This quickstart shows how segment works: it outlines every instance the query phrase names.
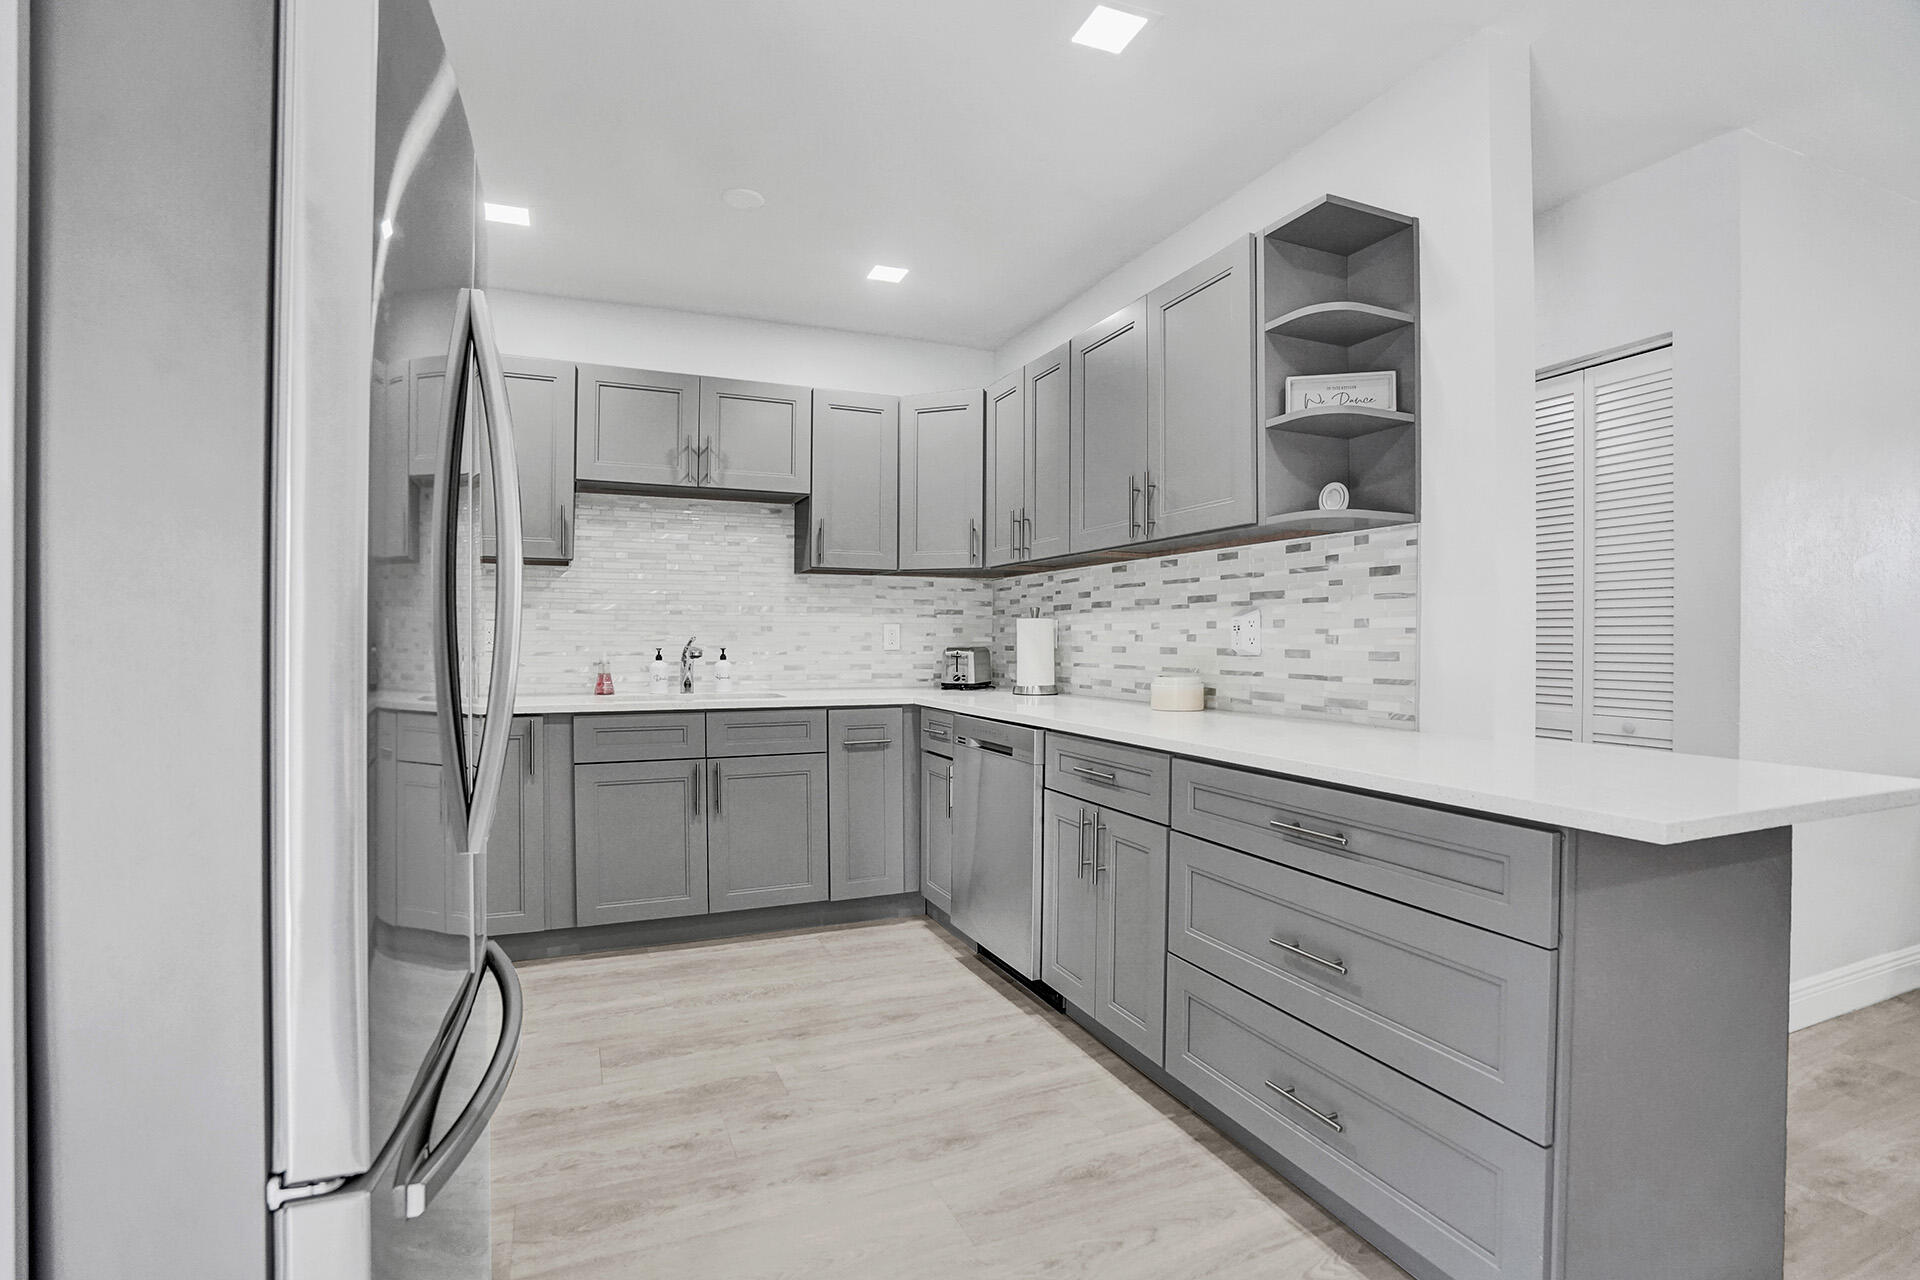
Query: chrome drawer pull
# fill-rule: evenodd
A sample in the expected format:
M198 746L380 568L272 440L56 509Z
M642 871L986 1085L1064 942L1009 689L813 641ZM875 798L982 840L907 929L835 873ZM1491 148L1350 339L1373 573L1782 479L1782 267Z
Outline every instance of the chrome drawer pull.
M1348 974L1348 969L1341 961L1322 957L1294 944L1275 938L1270 938L1270 943L1287 951L1343 975Z
M1270 818L1268 825L1272 828L1329 842L1344 848L1348 845L1348 839L1344 834L1318 831L1295 824Z
M842 744L844 748L875 747L891 747L892 739L887 739L857 740L847 740Z
M1282 1088L1270 1081L1265 1081L1266 1086L1278 1093L1296 1106L1306 1111L1336 1132L1344 1132L1344 1126L1338 1122L1337 1113L1324 1113L1298 1097L1291 1088Z
M950 732L945 726L931 725L926 727L926 732L931 736L944 740L950 740L951 736Z
M1117 774L1078 766L1069 766L1069 771L1080 776L1108 784L1117 784Z

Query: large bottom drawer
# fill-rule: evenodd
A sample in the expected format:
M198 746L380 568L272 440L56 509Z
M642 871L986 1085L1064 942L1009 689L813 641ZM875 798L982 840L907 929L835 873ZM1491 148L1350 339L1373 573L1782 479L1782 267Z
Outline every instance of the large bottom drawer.
M1176 957L1168 957L1166 1070L1311 1177L1457 1280L1536 1280L1543 1275L1549 1192L1548 1151Z

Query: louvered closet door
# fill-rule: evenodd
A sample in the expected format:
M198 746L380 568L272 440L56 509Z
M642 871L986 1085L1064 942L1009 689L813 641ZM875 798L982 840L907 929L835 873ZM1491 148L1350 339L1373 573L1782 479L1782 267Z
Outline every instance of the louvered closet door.
M1675 703L1674 480L1671 349L1662 349L1542 381L1536 394L1536 724L1541 736L1671 749Z

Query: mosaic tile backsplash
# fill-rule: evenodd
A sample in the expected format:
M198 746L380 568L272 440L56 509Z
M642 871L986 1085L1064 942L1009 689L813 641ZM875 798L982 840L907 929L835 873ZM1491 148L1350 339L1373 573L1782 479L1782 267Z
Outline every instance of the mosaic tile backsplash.
M1034 610L1057 621L1057 681L1065 693L1145 701L1152 678L1162 674L1197 674L1207 681L1210 707L1413 728L1417 717L1416 622L1418 525L1265 544L1048 572L1003 580L994 587L996 673L1012 675L1015 619ZM1262 655L1237 656L1227 640L1230 617L1254 605L1262 611Z
M619 692L644 692L654 645L674 660L688 635L698 636L706 655L697 683L712 689L711 664L724 645L732 662L734 690L916 684L936 678L940 649L955 643L992 643L997 684L1012 682L1014 619L1036 609L1058 621L1058 680L1064 693L1142 701L1155 674L1198 674L1208 681L1210 707L1412 728L1417 714L1415 635L1417 526L1045 572L991 582L961 579L794 574L792 508L770 504L583 492L577 495L574 562L526 568L521 688L534 695L590 692L595 662L608 656ZM384 622L376 624L373 677L382 689L431 688L424 607L426 568L417 562L375 566L375 590ZM1226 636L1231 615L1255 604L1263 610L1263 655L1233 655ZM883 652L881 623L901 624L901 650Z

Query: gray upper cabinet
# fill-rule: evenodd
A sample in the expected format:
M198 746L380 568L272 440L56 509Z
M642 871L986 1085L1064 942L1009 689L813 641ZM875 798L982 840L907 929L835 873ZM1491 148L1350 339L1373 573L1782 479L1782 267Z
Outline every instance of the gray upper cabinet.
M576 478L583 484L646 487L690 487L696 485L699 441L700 381L696 376L594 365L579 365L577 379L574 469Z
M1043 900L1041 980L1078 1008L1091 1012L1096 1002L1100 917L1098 887L1094 874L1092 823L1098 807L1048 790L1044 795L1042 856Z
M532 931L547 928L545 904L545 783L542 766L542 723L538 718L515 717L509 738L507 765L497 809L486 848L486 894L487 930L491 935Z
M899 401L897 397L843 392L815 391L813 395L812 492L802 507L799 533L806 546L804 568L891 571L899 566Z
M1026 460L1026 544L1022 560L1041 560L1069 554L1070 379L1068 346L1064 344L1023 369Z
M984 436L985 396L981 389L936 395L906 397L901 400L901 455L899 476L900 566L902 570L966 569L983 565Z
M1155 290L1147 299L1148 399L1148 467L1142 502L1145 539L1187 536L1256 522L1257 433L1254 362L1254 239L1246 236Z
M523 556L531 562L564 563L571 559L574 515L574 434L575 366L569 363L509 355L502 360L519 472ZM483 554L491 555L495 552L489 505L483 505Z
M417 478L431 478L439 463L438 448L443 426L446 360L444 356L421 356L408 361L406 376L408 473Z
M831 898L838 900L903 893L907 883L906 796L908 749L905 710L896 707L829 712L829 735L832 746L829 759Z
M708 876L710 909L715 912L820 901L828 897L828 819L827 758L823 753L718 758L708 762Z
M576 921L583 926L705 913L708 907L707 825L704 810L706 761L695 759L577 765L574 771Z
M370 389L371 426L368 555L373 560L412 560L416 555L416 514L411 476L409 399L412 392L405 363L390 367L375 361Z
M985 478L984 521L986 532L985 558L989 567L1014 563L1025 559L1028 477L1027 419L1023 373L1015 370L985 391Z
M928 902L945 911L952 911L951 888L953 829L953 760L946 756L925 750L921 755L922 767L920 793L921 815L921 841L923 854L922 891Z
M1104 549L1143 538L1142 497L1148 463L1148 362L1145 299L1129 305L1071 341L1069 355L1070 386L1069 549L1074 552Z
M810 490L812 445L812 392L806 387L702 377L700 381L700 438L697 448L699 481L702 487L775 494L806 495Z

